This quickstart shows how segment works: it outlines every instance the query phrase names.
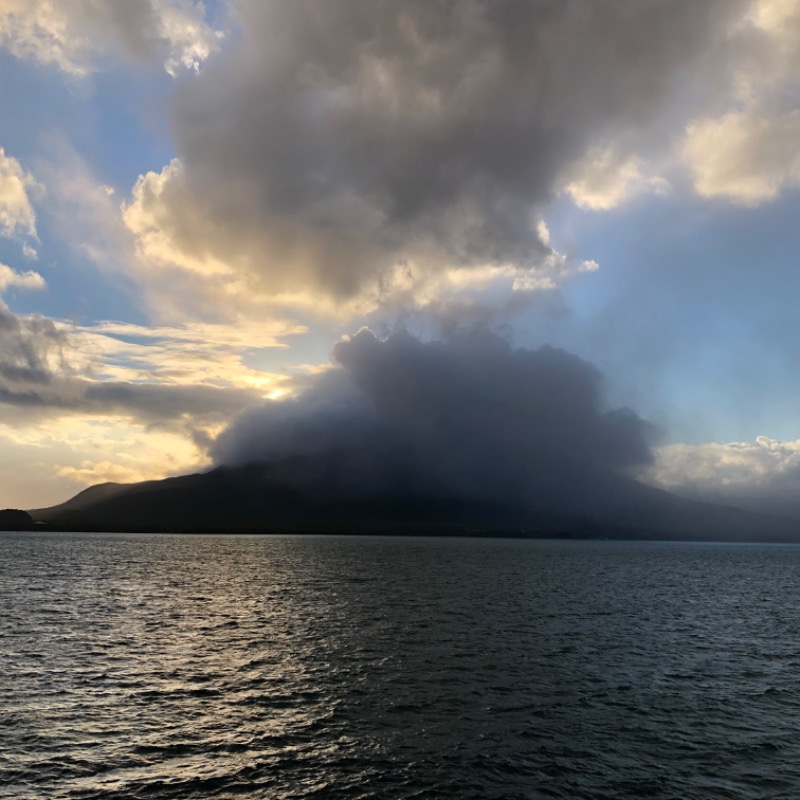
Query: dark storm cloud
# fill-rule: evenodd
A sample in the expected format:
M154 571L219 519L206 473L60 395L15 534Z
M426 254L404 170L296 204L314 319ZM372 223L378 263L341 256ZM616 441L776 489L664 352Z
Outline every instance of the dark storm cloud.
M338 296L349 296L407 257L432 260L441 268L486 263L536 267L550 251L537 232L533 214L552 198L563 172L591 146L646 123L721 25L742 10L738 0L618 0L610 4L576 0L325 0L240 0L241 41L210 63L199 78L186 83L172 105L172 127L183 170L150 176L139 188L130 222L140 230L158 229L189 258L214 257L250 273L271 290L323 289Z
M212 452L218 462L232 465L285 460L297 455L334 459L336 482L315 489L342 493L383 491L421 493L454 492L492 500L520 500L534 487L568 495L571 480L601 472L627 470L649 461L648 426L629 409L602 410L602 378L591 365L564 351L546 347L535 351L513 348L505 339L486 331L456 332L445 341L425 343L402 331L381 341L366 329L337 345L333 354L337 367L322 375L297 399L269 404L242 414L218 439Z

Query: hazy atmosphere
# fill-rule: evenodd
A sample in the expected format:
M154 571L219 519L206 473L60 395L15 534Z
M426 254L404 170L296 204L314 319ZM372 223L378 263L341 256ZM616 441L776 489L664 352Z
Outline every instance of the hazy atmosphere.
M2 0L0 9L0 308L0 506L35 508L59 503L90 484L129 482L336 450L344 454L342 484L419 485L506 501L527 492L533 476L557 475L564 482L607 471L686 495L800 518L800 435L796 407L800 383L800 337L797 204L800 185L800 2L793 0L555 1L225 0Z

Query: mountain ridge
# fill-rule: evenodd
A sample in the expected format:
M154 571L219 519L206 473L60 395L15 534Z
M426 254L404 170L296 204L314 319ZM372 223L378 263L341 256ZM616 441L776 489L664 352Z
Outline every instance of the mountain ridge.
M388 481L360 492L354 483L331 486L332 463L306 455L269 464L218 467L206 472L129 484L105 483L87 488L60 505L28 511L39 527L59 530L252 533L374 533L378 534L542 536L552 534L580 537L742 541L800 542L800 522L737 508L687 499L612 473L587 474L575 483L569 503L554 494L557 478L549 475L533 486L524 503L467 496L462 493L392 486Z

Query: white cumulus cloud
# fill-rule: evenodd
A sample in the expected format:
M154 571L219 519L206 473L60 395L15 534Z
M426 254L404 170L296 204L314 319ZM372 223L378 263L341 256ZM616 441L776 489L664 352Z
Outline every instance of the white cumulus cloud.
M0 44L17 58L32 60L44 65L53 65L72 76L80 76L92 71L96 59L119 52L137 61L161 60L167 72L174 75L183 69L197 71L202 63L219 47L221 33L212 29L205 19L204 3L184 0L118 0L114 2L98 0L1 0L0 5Z
M566 186L565 190L577 205L583 208L598 211L610 210L643 193L653 193L662 194L669 190L669 183L662 177L652 174L644 160L637 156L627 154L612 145L594 148L588 152L585 158L572 168L573 177Z
M723 197L744 205L756 205L774 199L783 189L800 185L800 109L769 116L754 111L732 112L721 117L698 120L689 126L683 149L684 155L693 172L696 192L705 197Z
M45 287L45 282L41 275L34 271L17 272L7 265L0 263L0 292L10 287L16 287L24 289L41 289Z
M26 236L36 238L36 215L31 203L30 192L36 188L36 182L30 173L26 172L18 160L6 154L4 148L0 147L0 235L8 237Z

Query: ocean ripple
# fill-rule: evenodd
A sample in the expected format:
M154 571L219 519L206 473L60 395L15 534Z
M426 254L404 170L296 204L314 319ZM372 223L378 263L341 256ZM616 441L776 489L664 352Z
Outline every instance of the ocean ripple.
M18 800L131 800L185 798L367 799L495 798L597 800L625 798L795 800L800 792L800 547L762 546L316 537L0 534L0 797Z

